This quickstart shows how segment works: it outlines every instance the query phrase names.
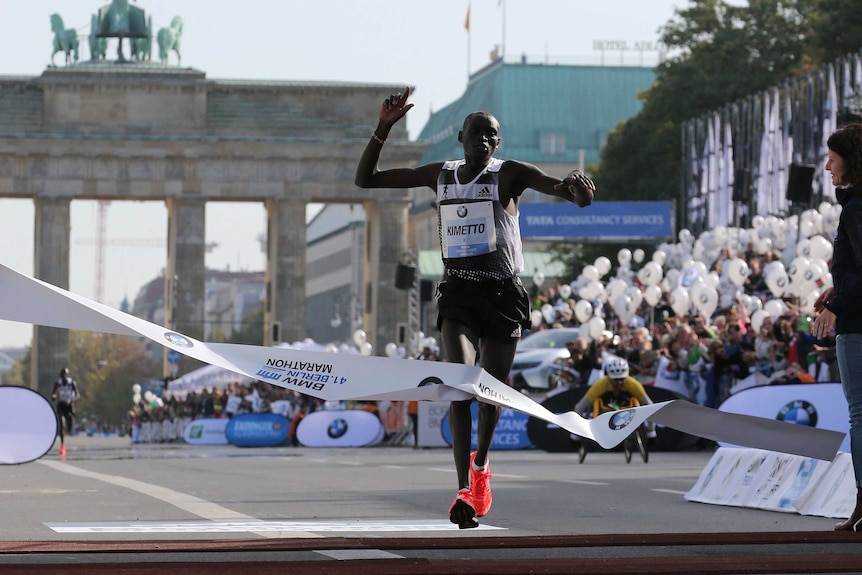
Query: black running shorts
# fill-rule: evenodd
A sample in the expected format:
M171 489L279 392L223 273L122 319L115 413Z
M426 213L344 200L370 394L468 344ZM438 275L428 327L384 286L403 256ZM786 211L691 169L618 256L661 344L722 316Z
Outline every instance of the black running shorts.
M531 326L530 307L529 296L521 281L517 276L501 281L488 280L478 281L465 280L447 276L438 286L436 297L439 312L437 322L438 329L442 329L443 318L464 324L480 337L504 343L516 342L522 337L523 331Z

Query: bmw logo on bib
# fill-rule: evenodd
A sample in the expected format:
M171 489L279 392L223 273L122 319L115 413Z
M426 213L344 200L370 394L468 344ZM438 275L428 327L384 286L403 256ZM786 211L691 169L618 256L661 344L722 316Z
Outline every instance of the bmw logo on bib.
M462 218L466 217L468 213L467 207L462 205L457 208L457 215Z

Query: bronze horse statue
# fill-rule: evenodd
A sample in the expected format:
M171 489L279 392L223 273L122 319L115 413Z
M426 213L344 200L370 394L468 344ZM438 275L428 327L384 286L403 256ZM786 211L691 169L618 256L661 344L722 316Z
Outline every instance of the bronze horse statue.
M152 41L152 17L148 17L147 26L147 36L142 38L130 38L130 42L131 56L133 60L142 61L148 61L151 59Z
M178 67L181 61L180 48L180 42L183 26L183 20L179 15L173 18L169 28L164 28L160 29L157 35L157 39L159 46L159 58L162 63L167 63L168 59L168 53L172 50L176 53L178 60Z
M104 60L106 56L107 46L107 39L96 36L99 29L99 22L98 17L95 13L91 18L91 29L89 37L89 43L91 60L95 61L100 60Z
M52 66L55 66L54 62L54 58L57 52L64 52L66 57L66 65L70 64L73 61L77 62L79 57L79 45L77 33L76 29L65 29L63 21L59 14L51 14L50 20L54 36L52 57Z

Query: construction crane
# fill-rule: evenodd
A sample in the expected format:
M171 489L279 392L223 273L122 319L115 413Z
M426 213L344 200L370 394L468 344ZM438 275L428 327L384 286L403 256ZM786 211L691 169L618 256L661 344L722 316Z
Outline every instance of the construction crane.
M99 200L97 207L96 238L81 238L76 240L76 244L87 245L95 245L94 294L94 300L104 304L104 281L106 256L106 250L108 243L106 232L107 224L107 212L111 202L107 200ZM119 238L110 240L111 246L134 247L150 247L165 248L167 241L163 238ZM206 244L205 249L208 254L220 244L213 242Z

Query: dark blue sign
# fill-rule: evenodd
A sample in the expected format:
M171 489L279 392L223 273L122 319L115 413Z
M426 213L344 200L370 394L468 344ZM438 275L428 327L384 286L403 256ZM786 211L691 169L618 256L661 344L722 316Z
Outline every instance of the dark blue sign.
M532 448L533 445L527 434L527 426L530 416L518 411L503 408L494 435L491 446L491 450L506 450ZM472 422L471 439L471 449L476 450L478 442L478 403L474 400L471 405ZM451 446L452 440L447 413L441 423L441 430L444 440Z
M225 430L225 435L229 443L241 447L268 447L286 443L290 426L290 421L282 415L271 413L248 413L236 415L230 419Z
M631 202L597 202L585 208L580 208L574 204L566 202L542 203L523 203L519 204L521 234L523 238L538 239L596 239L612 241L651 240L668 240L673 238L673 202L659 202L633 201Z

